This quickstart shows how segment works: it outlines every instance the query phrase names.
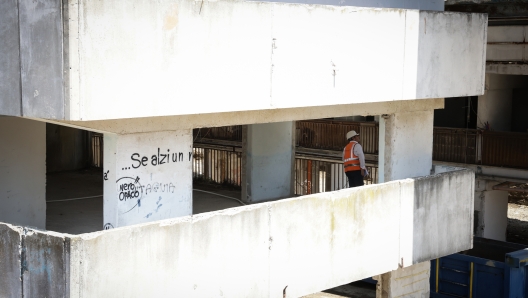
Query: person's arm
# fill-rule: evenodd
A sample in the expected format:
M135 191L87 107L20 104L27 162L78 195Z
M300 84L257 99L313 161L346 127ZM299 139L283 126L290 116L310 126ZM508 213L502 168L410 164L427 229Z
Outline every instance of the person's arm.
M366 168L365 163L365 157L361 146L359 143L354 146L354 154L359 157L361 172L364 177Z

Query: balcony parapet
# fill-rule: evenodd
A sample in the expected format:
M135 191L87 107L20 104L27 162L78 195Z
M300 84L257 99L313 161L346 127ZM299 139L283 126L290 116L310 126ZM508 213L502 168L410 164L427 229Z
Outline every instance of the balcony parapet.
M3 277L0 281L0 296L14 297L22 291L38 297L113 297L146 297L161 293L165 296L196 297L224 296L229 297L277 297L287 285L287 296L296 297L468 249L472 247L474 175L470 170L459 169L454 171L434 175L257 204L179 218L79 235L62 234L0 223L0 253L2 260L0 267Z

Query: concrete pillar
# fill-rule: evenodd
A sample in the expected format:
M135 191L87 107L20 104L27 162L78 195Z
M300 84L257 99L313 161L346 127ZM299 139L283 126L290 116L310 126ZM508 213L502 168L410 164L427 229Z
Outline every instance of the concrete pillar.
M380 183L395 180L429 175L432 168L433 126L434 110L426 111L399 113L388 115L381 115L379 127L379 167L378 171ZM377 277L378 281L376 298L406 297L429 297L429 286L430 262L427 261L398 269L381 275Z
M42 229L46 229L46 203L45 199L46 189L46 123L21 118L0 116L0 221Z
M180 131L169 131L120 135L110 134L104 134L104 228L106 229L183 216L192 215L192 130L182 130Z
M242 182L242 200L246 202L257 202L281 198L291 197L294 193L294 175L295 145L294 141L295 123L290 121L275 123L246 125L243 129Z
M384 115L380 118L379 129L379 183L395 180L421 176L429 175L432 167L433 129L433 119L434 115L433 110L428 111L424 111L401 113L388 115Z
M476 179L475 184L475 225L474 227L476 236L501 241L506 241L506 236L508 219L507 215L508 203L508 191L494 190L491 188L499 182L493 181L489 181L481 179Z
M430 296L430 287L429 283L430 275L430 262L427 261L403 268L375 277L377 279L376 294L376 298L394 298L398 297L413 298L422 298Z

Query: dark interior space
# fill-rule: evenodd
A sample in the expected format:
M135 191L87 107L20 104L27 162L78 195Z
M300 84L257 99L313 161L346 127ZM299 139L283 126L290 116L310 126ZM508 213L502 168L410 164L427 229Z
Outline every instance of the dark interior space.
M467 97L445 98L444 109L438 109L434 111L434 127L464 128L477 129L477 122L478 96L472 96L471 97Z
M47 123L46 126L46 161L47 173L77 170L84 169L90 167L90 132L83 130Z
M512 123L511 128L513 132L528 132L528 116L525 114L528 110L528 89L514 89L512 96Z

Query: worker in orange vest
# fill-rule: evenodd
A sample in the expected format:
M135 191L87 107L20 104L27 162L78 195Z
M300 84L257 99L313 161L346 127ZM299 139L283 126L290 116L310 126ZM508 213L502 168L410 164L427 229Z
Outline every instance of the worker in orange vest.
M360 139L359 135L356 131L352 130L347 133L346 137L349 142L345 147L343 151L343 155L344 169L346 175L348 179L349 187L364 186L363 177L368 175L365 165L365 159L362 147L359 143Z

